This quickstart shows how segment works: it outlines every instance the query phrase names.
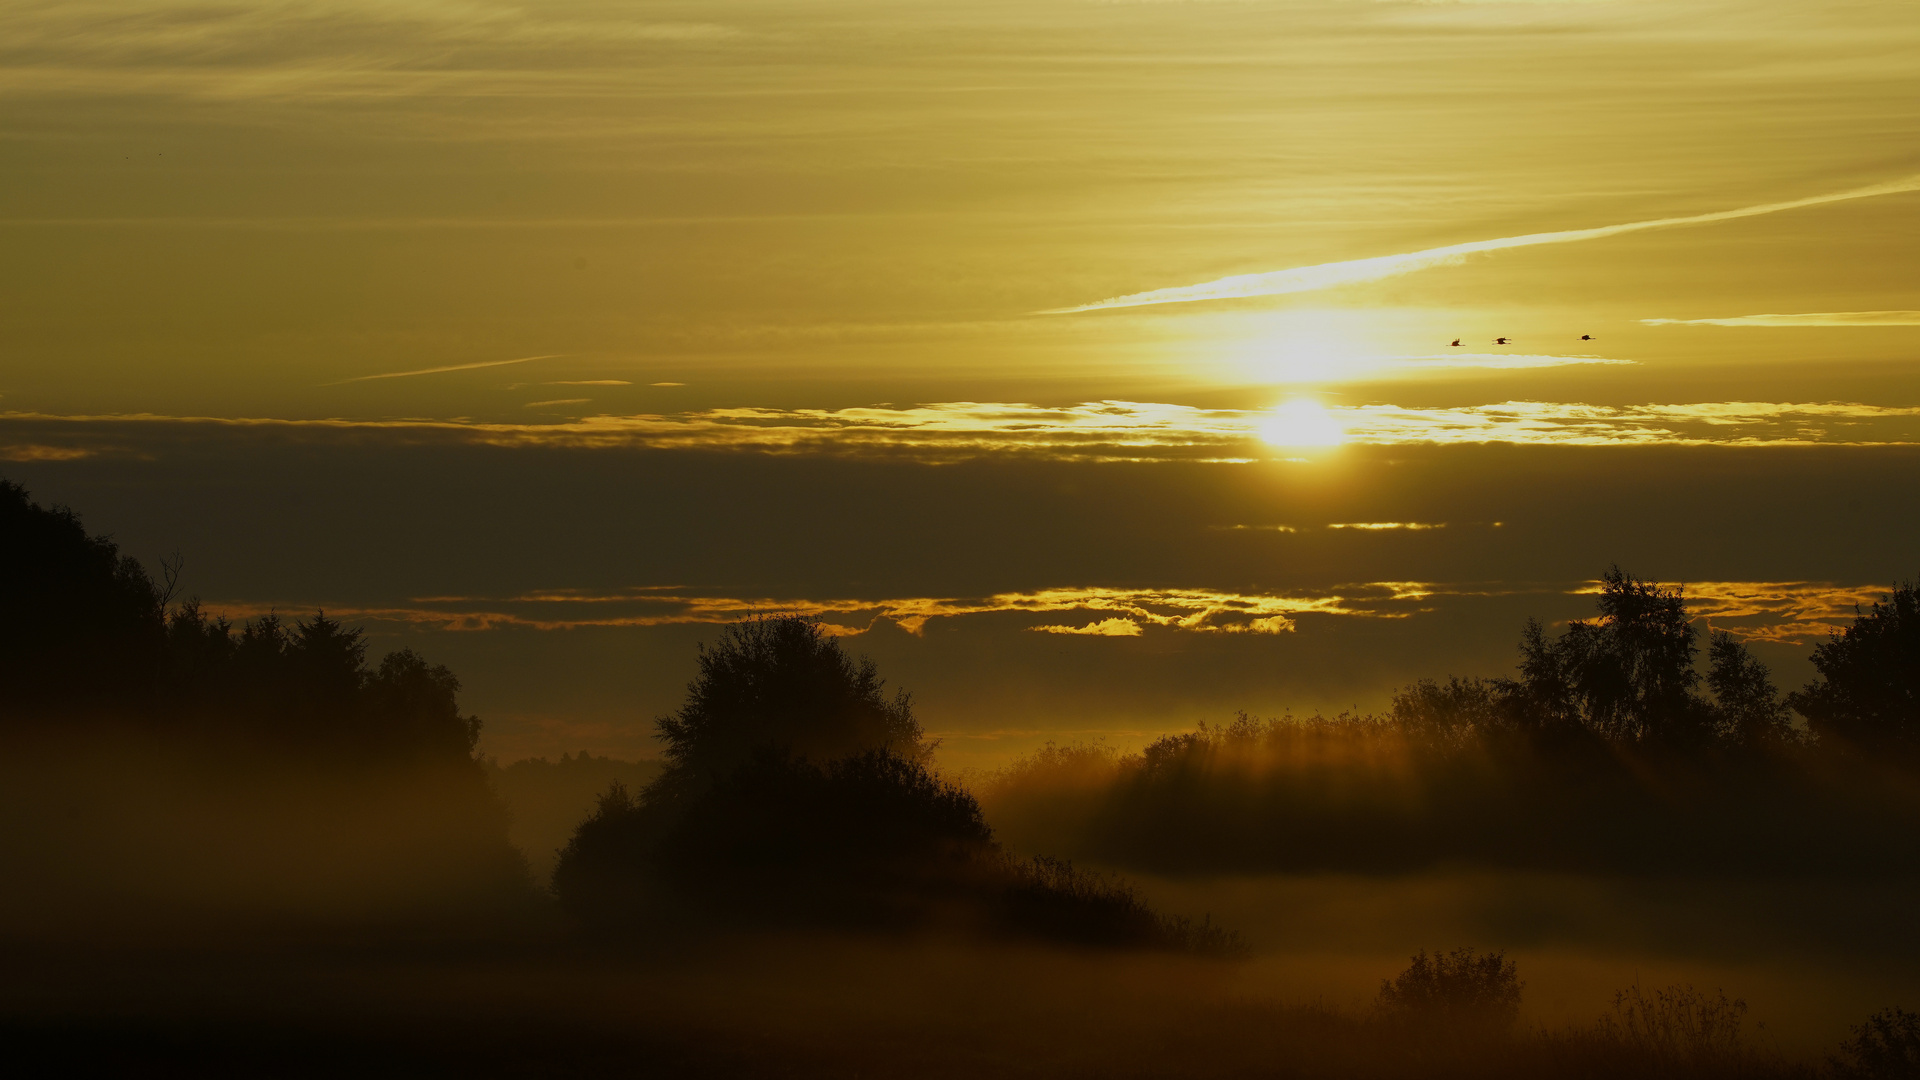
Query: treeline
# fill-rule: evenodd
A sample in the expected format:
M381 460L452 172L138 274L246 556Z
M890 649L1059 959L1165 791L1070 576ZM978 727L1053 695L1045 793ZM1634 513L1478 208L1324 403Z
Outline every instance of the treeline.
M235 625L175 596L179 565L167 564L159 583L106 537L90 535L71 509L39 507L21 486L0 480L0 807L19 827L0 837L0 854L30 887L7 891L0 904L26 933L60 921L83 933L97 930L104 909L129 928L151 919L420 920L463 910L523 906L534 898L525 862L507 840L507 815L474 751L481 723L459 709L457 677L406 649L369 663L364 636L321 614L288 623L271 614Z
M0 725L11 735L49 733L102 722L165 732L174 737L210 736L315 756L471 765L481 723L458 708L459 680L445 667L428 663L411 650L393 651L371 666L362 634L320 614L288 624L272 613L235 626L223 617L208 616L195 599L173 604L179 564L168 564L162 585L107 537L90 535L71 509L41 507L19 485L0 480L0 575L6 594L6 619L0 621Z
M1781 695L1762 664L1726 633L1711 636L1702 673L1699 638L1681 594L1614 569L1603 580L1597 620L1573 622L1557 636L1531 621L1523 633L1516 676L1423 681L1397 694L1387 715L1237 720L1159 739L1135 755L1098 747L1050 747L1001 772L982 787L990 814L1015 843L1133 868L1169 872L1324 870L1393 871L1448 863L1577 871L1858 875L1905 874L1920 853L1920 597L1906 584L1813 651L1818 678L1793 694Z

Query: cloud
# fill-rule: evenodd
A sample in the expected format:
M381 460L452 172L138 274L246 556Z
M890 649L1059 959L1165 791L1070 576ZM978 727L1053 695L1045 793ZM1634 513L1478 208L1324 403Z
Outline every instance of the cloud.
M556 358L565 354L547 354L504 360L489 361L359 376L320 385L335 386L364 381L408 377L498 367L545 359Z
M1882 311L1826 312L1791 314L1760 314L1722 318L1694 319L1676 319L1660 318L1639 320L1645 325L1798 327L1920 326L1920 310L1886 310Z
M1082 305L1036 312L1047 315L1069 314L1106 309L1307 292L1372 281L1465 261L1468 256L1515 248L1596 240L1635 232L1742 219L1832 203L1920 190L1920 174L1874 185L1783 202L1768 203L1703 214L1654 219L1592 228L1537 233L1469 242L1406 253L1319 264L1253 274L1237 275L1200 283L1119 296Z
M19 462L68 461L94 456L97 452L88 448L54 446L31 444L16 444L12 445L0 445L0 461Z
M592 399L588 398L575 398L571 399L554 399L524 403L523 407L530 408L552 406L576 405L590 403Z
M1056 634L1115 637L1130 637L1139 636L1144 632L1139 624L1128 619L1115 617L1082 626L1046 625L1030 627L1032 631Z
M1446 523L1398 522L1358 522L1354 523L1330 523L1325 527L1332 530L1352 530L1375 531L1400 530L1418 531L1444 529L1448 527Z
M1138 637L1150 632L1276 636L1299 631L1301 618L1405 619L1434 614L1444 601L1533 593L1580 596L1599 593L1601 582L1588 581L1518 587L1471 582L1374 581L1316 590L1249 592L1203 588L1064 587L977 597L815 598L714 596L676 588L642 587L606 592L557 588L502 597L424 596L399 604L371 606L303 601L208 603L207 609L236 619L323 608L333 617L453 632L508 630L544 631L725 624L755 613L796 613L819 617L830 634L858 636L885 620L916 636L934 619L1031 619L1030 632L1097 637ZM1684 584L1690 612L1710 629L1725 630L1744 640L1805 645L1849 624L1857 610L1885 597L1887 587L1815 581L1709 581Z
M824 456L943 463L989 458L1084 462L1151 462L1236 463L1307 459L1262 440L1261 431L1275 419L1269 409L1212 409L1183 405L1110 400L1058 406L1017 403L953 402L911 406L832 409L731 408L655 414L589 416L540 422L179 417L145 414L70 416L0 412L0 443L92 453L158 452L136 444L195 433L244 432L260 438L384 440L396 445L447 444L604 450L631 449ZM1710 402L1621 406L1508 400L1486 405L1428 408L1375 404L1322 407L1347 444L1376 445L1497 443L1578 446L1887 446L1920 444L1920 407L1837 403ZM558 399L529 406L583 405L587 399Z
M1377 582L1341 586L1333 590L1290 592L1241 592L1199 588L1065 587L973 597L838 598L834 599L714 596L652 587L605 592L562 589L538 591L506 597L422 596L402 604L370 607L336 603L209 603L208 608L235 618L324 607L334 617L380 621L451 631L511 629L559 630L727 623L755 613L788 612L819 616L833 633L858 635L883 618L916 635L932 620L989 616L1055 618L1062 615L1105 616L1078 627L1046 623L1028 627L1039 632L1133 637L1148 628L1203 634L1282 634L1292 632L1300 615L1404 619L1441 587L1415 582Z
M1707 581L1682 584L1690 613L1713 630L1724 630L1743 640L1799 645L1811 644L1850 624L1858 611L1886 598L1889 588L1877 585L1847 585L1818 581ZM1597 580L1574 592L1595 595L1602 589Z

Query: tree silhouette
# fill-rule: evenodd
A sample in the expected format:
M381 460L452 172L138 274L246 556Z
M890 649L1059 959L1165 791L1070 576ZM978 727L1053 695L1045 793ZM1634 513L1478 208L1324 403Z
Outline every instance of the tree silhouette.
M1852 625L1815 648L1811 659L1821 677L1789 697L1790 705L1808 719L1809 729L1820 739L1855 751L1894 755L1908 760L1920 755L1920 584L1899 582L1889 596L1855 619Z
M136 705L148 699L162 671L166 652L164 615L156 587L137 561L121 554L109 537L89 535L70 508L39 508L20 485L0 479L0 602L5 605L0 622L0 723L75 717Z
M1715 698L1713 714L1715 734L1725 740L1745 747L1776 746L1796 741L1800 735L1792 726L1787 704L1773 684L1768 668L1728 632L1718 631L1712 635L1709 649L1710 667L1707 682Z
M1695 741L1710 724L1693 692L1701 677L1694 667L1697 633L1687 615L1682 591L1638 579L1615 566L1603 574L1599 600L1600 620L1572 622L1558 639L1548 640L1538 622L1530 622L1522 644L1522 690L1538 723L1554 725L1576 720L1591 731L1613 739Z
M0 703L0 723L21 730L53 730L93 719L178 731L185 727L258 746L275 745L338 760L434 760L469 768L480 722L458 711L459 680L444 666L431 665L409 649L389 654L370 671L364 634L320 613L289 626L272 613L235 628L224 618L210 617L191 598L167 610L165 600L178 581L178 561L168 563L166 590L157 587L137 561L121 554L108 537L90 535L71 509L41 507L18 485L0 480Z
M888 697L872 660L852 658L815 620L794 616L757 616L725 627L717 645L700 647L698 676L689 684L686 701L675 714L657 721L658 737L665 742L669 768L647 791L655 802L688 798L767 752L820 763L876 750L924 763L930 753L905 690Z

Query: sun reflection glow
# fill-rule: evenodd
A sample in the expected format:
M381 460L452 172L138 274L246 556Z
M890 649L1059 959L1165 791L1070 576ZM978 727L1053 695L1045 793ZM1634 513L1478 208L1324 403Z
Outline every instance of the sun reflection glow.
M1260 437L1269 444L1282 447L1335 446L1344 442L1346 433L1340 423L1318 402L1310 398L1296 398L1275 406L1270 416L1259 425Z

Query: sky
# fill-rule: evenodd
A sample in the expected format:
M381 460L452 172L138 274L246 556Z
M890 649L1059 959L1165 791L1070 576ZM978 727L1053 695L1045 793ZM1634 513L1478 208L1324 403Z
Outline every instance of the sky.
M650 722L680 700L699 643L750 611L815 612L914 698L950 769L987 768L1051 740L1125 746L1235 714L1379 709L1415 679L1509 671L1523 620L1582 618L1608 565L1688 588L1703 626L1739 633L1790 687L1811 678L1810 648L1896 580L1914 576L1920 448L1920 9L1909 3L1582 2L604 2L11 2L0 14L0 470L153 564L179 551L185 591L234 618L325 610L367 630L376 651L409 646L455 668L493 755L654 754Z

